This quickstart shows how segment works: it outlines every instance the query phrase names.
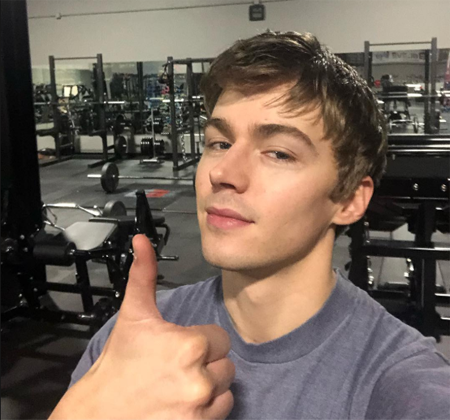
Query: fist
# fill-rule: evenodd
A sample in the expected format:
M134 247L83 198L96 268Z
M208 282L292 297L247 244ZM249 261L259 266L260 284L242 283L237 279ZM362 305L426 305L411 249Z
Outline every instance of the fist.
M156 289L157 269L156 256L150 243L144 235L137 235L133 240L135 260L131 268L125 296L116 324L98 360L80 381L67 391L51 415L52 419L224 419L230 412L235 401L229 389L236 372L233 363L226 357L230 350L230 339L223 329L215 325L183 327L164 321L156 306Z

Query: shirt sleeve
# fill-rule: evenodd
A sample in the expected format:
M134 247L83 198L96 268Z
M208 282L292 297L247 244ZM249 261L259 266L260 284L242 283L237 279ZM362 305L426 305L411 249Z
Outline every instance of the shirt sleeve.
M427 350L411 356L388 368L380 377L374 387L365 417L367 419L419 419L450 419L450 362L439 353Z
M69 386L69 388L75 384L78 380L82 378L87 371L88 371L98 358L100 355L106 342L107 341L116 322L117 316L119 314L115 314L112 318L107 321L103 326L92 338L89 342L87 347L74 371L71 376L71 380Z

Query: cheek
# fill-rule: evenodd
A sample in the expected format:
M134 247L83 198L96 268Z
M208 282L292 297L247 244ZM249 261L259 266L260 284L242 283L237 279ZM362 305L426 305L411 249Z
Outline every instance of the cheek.
M265 226L271 226L271 230L274 230L275 234L279 231L283 231L283 234L290 237L297 235L302 232L313 230L324 222L328 220L329 206L330 203L325 191L320 191L317 185L313 183L296 184L287 189L266 190L260 202L265 204L259 210L262 217L268 222Z
M195 183L196 193L197 199L201 199L201 198L206 192L210 188L209 169L202 158L199 163L196 173Z

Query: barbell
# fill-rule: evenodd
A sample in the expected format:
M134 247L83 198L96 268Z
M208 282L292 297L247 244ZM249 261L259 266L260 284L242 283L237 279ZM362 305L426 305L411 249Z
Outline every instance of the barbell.
M90 178L100 179L103 190L107 193L111 193L115 192L119 184L119 179L142 180L159 180L182 181L194 181L194 189L195 187L195 172L192 178L180 177L148 176L120 175L119 173L119 169L116 164L110 162L103 165L101 174L88 174L87 177Z

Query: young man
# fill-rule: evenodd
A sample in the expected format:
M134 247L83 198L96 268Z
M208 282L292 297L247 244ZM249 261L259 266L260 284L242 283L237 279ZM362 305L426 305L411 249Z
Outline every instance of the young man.
M144 236L134 237L135 258L121 311L94 336L72 377L72 385L55 410L51 418L158 418L305 419L381 418L432 419L450 417L450 364L436 350L434 341L395 319L365 293L350 283L340 271L331 268L335 231L362 218L384 169L387 144L383 118L370 90L353 69L322 47L311 34L268 33L238 42L216 59L202 83L209 118L205 132L205 149L196 174L197 208L204 256L212 265L222 268L222 276L174 290L158 292L155 305L156 262L150 245Z

